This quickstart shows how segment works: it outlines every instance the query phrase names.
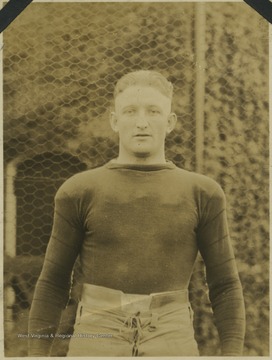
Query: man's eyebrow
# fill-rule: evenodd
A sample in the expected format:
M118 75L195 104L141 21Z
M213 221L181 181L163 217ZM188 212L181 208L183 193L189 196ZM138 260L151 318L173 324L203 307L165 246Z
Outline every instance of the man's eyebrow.
M144 104L144 107L149 108L154 108L162 110L162 107L158 104L146 103L148 104ZM122 110L130 109L133 108L137 108L139 106L136 102L135 104L133 103L126 105L123 107L122 106Z
M146 107L149 109L154 109L162 111L163 109L160 105L156 104L148 104Z
M157 104L147 104L147 107L152 107L161 108L161 106Z
M138 107L137 106L136 104L129 104L131 105L127 105L123 107L123 109L134 108Z
M137 107L136 105L132 104L128 105L127 105L121 108L122 113L123 112L127 110L134 109L138 108Z

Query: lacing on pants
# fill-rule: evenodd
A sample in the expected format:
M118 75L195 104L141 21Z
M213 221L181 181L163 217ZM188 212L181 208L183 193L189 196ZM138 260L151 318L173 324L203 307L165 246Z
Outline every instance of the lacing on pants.
M132 339L133 343L132 350L132 355L133 357L138 356L139 352L138 347L139 347L139 343L141 339L143 336L143 328L148 327L148 331L155 331L157 325L158 315L153 313L151 317L151 319L149 323L143 326L140 316L141 314L139 310L138 312L133 315L129 316L125 321L124 324L128 329L132 331Z

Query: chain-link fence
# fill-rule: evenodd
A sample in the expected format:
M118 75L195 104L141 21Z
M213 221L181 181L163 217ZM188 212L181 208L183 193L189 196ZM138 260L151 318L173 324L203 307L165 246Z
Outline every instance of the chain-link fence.
M4 31L4 135L5 177L5 343L7 356L26 356L26 338L18 336L27 333L27 318L35 284L40 271L52 224L54 194L62 182L76 172L101 165L116 156L119 147L108 123L114 85L123 74L136 69L153 69L161 72L173 82L175 91L173 107L178 116L177 128L166 140L167 157L180 167L195 171L198 159L203 158L201 166L203 172L218 181L226 192L230 228L245 296L247 316L245 355L267 355L269 338L268 277L269 267L268 210L268 24L246 4L205 4L206 29L197 27L198 4L188 3L33 3ZM202 266L197 266L190 285L190 295L195 314L196 337L202 355L218 355L218 337L212 321L206 290ZM196 99L197 73L202 66L206 67L204 104L203 153L196 155L196 108L200 99ZM76 303L72 300L65 312L65 320L61 325L66 332L71 331ZM201 46L205 51L205 65L197 62L197 31L206 32ZM53 354L64 355L68 346L64 340L54 346Z

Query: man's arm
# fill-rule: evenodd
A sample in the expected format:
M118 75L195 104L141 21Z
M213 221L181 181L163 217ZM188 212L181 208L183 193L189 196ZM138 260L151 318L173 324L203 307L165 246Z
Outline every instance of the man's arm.
M242 289L229 236L226 214L226 205L224 193L220 187L216 184L214 193L206 202L201 214L201 218L198 230L198 246L206 266L207 283L209 288L209 294L220 339L221 345L221 351L223 356L241 356L243 352L243 347L245 331L245 310Z
M55 200L54 222L52 232L46 253L43 268L40 276L37 282L35 290L29 318L29 356L49 356L55 333L58 327L60 320L62 311L65 307L68 301L71 284L71 275L75 261L78 256L83 236L82 226L79 223L75 204L61 188L57 194Z

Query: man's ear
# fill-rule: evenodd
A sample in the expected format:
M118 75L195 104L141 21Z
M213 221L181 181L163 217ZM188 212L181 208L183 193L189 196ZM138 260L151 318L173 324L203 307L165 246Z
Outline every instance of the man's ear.
M175 113L170 113L168 117L167 124L167 130L166 128L167 134L171 133L174 129L176 125L177 119L177 117Z
M116 113L113 110L110 115L110 123L111 127L114 132L118 132L117 119Z

